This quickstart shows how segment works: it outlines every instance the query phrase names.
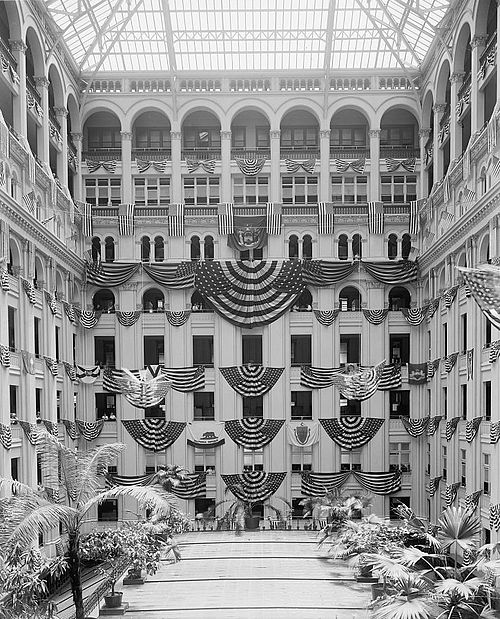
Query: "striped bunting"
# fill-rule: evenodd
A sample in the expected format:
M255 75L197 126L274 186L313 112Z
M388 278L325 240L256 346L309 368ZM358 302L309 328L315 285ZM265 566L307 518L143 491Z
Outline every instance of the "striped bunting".
M400 416L403 425L408 434L413 437L417 437L423 435L426 431L429 421L429 417L419 418L409 418L404 416Z
M340 311L338 308L334 310L313 310L314 315L318 322L324 326L331 326L334 322Z
M9 276L7 269L4 268L0 268L0 289L5 292L9 291L10 287Z
M125 327L129 327L134 325L138 320L142 313L139 309L136 311L116 311L115 313L119 324Z
M101 433L105 422L101 419L94 422L89 422L77 419L75 422L79 433L86 441L91 441L97 439Z
M171 204L168 208L168 219L169 235L174 237L177 236L184 236L184 204Z
M34 191L32 191L22 196L24 197L23 198L23 203L26 208L30 213L32 215L36 214L35 213L36 200Z
M481 308L481 310L484 315L495 328L500 331L500 311L493 310L485 308Z
M196 263L192 262L172 263L142 264L143 271L156 282L170 289L182 289L194 286Z
M500 357L500 340L496 340L496 341L491 342L490 346L489 357L489 362L492 363L496 362Z
M409 232L410 235L415 236L418 234L420 228L419 221L419 211L421 207L425 204L426 200L425 198L410 202Z
M302 277L305 284L319 287L328 286L338 283L350 276L356 267L356 263L343 261L337 262L331 262L323 260L302 260Z
M76 440L79 436L78 427L76 423L76 422L70 420L64 419L61 420L66 430L67 435L73 440Z
M136 274L140 267L140 263L125 263L115 262L111 263L101 262L98 269L93 268L90 264L86 264L86 282L94 285L107 288L120 286L125 283Z
M246 417L246 418L235 420L230 420L225 422L225 430L229 437L237 444L247 449L255 450L260 449L271 442L284 424L284 420L265 419L258 417Z
M499 313L500 309L500 267L488 264L488 268L481 269L471 269L462 267L458 267L471 291L475 301L483 309L493 310Z
M400 469L395 471L385 472L371 472L351 471L356 480L364 489L379 495L384 495L391 494L400 490L401 486L401 473Z
M426 315L426 320L429 324L431 320L438 308L440 303L440 298L436 298L438 299L431 300L428 306L428 307Z
M168 160L160 161L151 161L136 159L136 163L137 167L139 173L145 173L151 166L158 174L165 174L166 168L168 164Z
M290 308L305 288L302 280L300 263L295 261L284 261L270 260L255 263L243 261L234 262L222 261L218 263L209 261L198 264L195 280L195 288L213 305L216 312L233 324L244 327L250 327L272 323Z
M384 230L384 206L382 202L374 201L368 201L368 230L369 234L374 234L378 235L383 234Z
M322 496L331 491L344 485L350 476L352 471L340 471L342 472L329 473L301 472L301 494L304 496L316 497L317 496Z
M445 494L445 503L446 507L450 507L455 502L457 495L458 489L461 485L459 481L452 484L446 485Z
M159 404L166 396L170 390L171 384L165 375L161 373L151 378L151 373L147 370L135 370L106 368L103 373L103 389L123 395L132 406L139 408L148 408Z
M188 473L185 480L184 478L178 485L175 485L170 488L170 492L179 498L184 499L193 499L199 497L206 497L206 485L207 471L203 472L195 473Z
M303 169L306 173L311 174L313 173L316 165L316 158L311 158L307 160L303 161L297 161L286 158L285 163L287 173L293 174Z
M219 235L224 236L234 233L234 205L231 203L223 203L218 206L218 223Z
M12 432L10 426L0 423L0 443L6 450L10 450L12 445Z
M384 361L372 367L365 367L361 366L355 371L339 375L334 375L333 380L335 385L338 389L343 397L348 399L363 400L369 399L377 390L383 371L386 362Z
M335 384L335 377L342 374L344 368L314 367L316 366L301 366L300 375L300 384L303 386L314 389L322 389L330 387Z
M482 494L484 490L479 490L465 496L465 508L470 511L474 512L479 505L479 501Z
M500 439L500 421L496 421L498 422L491 422L490 427L490 444L497 444Z
M98 365L88 366L76 365L76 376L82 383L87 384L93 384L97 379L100 375L101 370Z
M213 159L207 160L202 160L186 159L186 163L189 175L190 174L194 173L200 166L203 171L209 174L215 174L215 167L217 160Z
M333 204L325 202L318 202L318 234L323 235L330 235L334 233L334 213Z
M78 382L78 380L75 366L74 365L69 363L70 362L62 361L63 365L67 375L72 382Z
M167 320L169 324L175 327L180 327L184 325L188 320L191 314L191 310L177 311L168 311L168 309L165 313Z
M445 290L446 291L442 295L446 310L447 309L449 309L453 303L456 297L458 290L459 286L457 285Z
M408 323L412 326L419 326L423 322L427 315L428 310L428 306L425 306L421 308L401 308L401 312Z
M438 489L439 489L440 482L442 478L442 476L436 476L438 477L431 478L429 481L428 492L430 497L433 497Z
M123 204L119 205L118 224L118 231L120 236L134 236L134 228L135 226L134 221L135 205L130 203L128 204Z
M384 322L388 314L389 310L388 308L384 309L374 310L369 310L363 309L363 314L365 318L370 324L375 325L379 325Z
M9 347L5 345L0 344L0 365L3 367L10 367L11 363L11 359Z
M478 557L478 553L475 549L471 549L465 548L463 551L463 566L468 566L472 565L476 561Z
M401 167L408 172L413 173L415 170L416 158L412 157L413 158L401 159L385 158L385 162L386 168L388 172L392 172L396 171L400 167Z
M86 329L90 329L96 326L98 323L102 313L102 311L90 310L82 310L74 307L74 312L77 318L80 325Z
M500 504L490 505L489 510L489 518L490 530L499 531L500 529Z
M286 472L245 471L241 474L229 475L221 475L221 476L227 487L238 499L245 501L263 501L267 499L277 491L286 477Z
M24 433L29 442L34 446L38 443L39 430L39 426L35 423L31 423L24 421L19 420L18 422Z
M57 303L57 299L55 294L51 294L46 290L44 290L44 296L47 304L52 314L55 315L57 314L57 310L58 308Z
M322 426L332 440L345 449L356 449L369 442L375 435L384 423L384 418L364 418L360 416L343 416L338 419L319 419Z
M128 476L110 473L106 473L106 487L112 487L117 485L126 487L133 486L151 486L158 483L158 473L156 472L151 474Z
M301 489L302 494L306 496L321 496L334 489L342 486L348 479L352 475L356 481L364 488L369 491L379 495L384 495L391 494L398 491L401 487L401 471L397 470L388 472L368 472L354 471L350 470L336 473L325 473L303 472L301 474L302 478Z
M451 372L455 365L458 357L458 352L454 352L456 353L451 353L451 354L444 357L444 367L446 372L449 373Z
M417 263L409 260L373 262L362 260L361 263L368 274L378 281L390 285L402 284L411 282L418 278L419 272Z
M220 367L220 372L231 387L239 394L245 397L254 397L261 396L270 391L282 375L284 368L265 367L261 365L257 365L247 364L247 365L227 367Z
M429 380L434 377L435 374L439 367L441 359L437 357L437 359L427 361L427 380Z
M256 176L261 171L264 166L266 162L266 157L252 158L246 158L234 157L235 162L242 173L246 176Z
M427 427L427 436L433 436L437 430L439 426L442 416L437 415L439 416L435 416L429 417L429 421Z
M82 233L85 237L89 237L89 238L93 236L93 225L92 208L92 204L81 202L75 201L75 205L77 209L81 214L82 218Z
M57 360L45 355L43 357L46 365L50 372L54 377L58 376L58 362Z
M101 166L107 173L115 173L118 161L114 160L100 161L96 161L87 159L86 163L89 173L93 173L97 171Z
M42 418L42 423L43 423L47 431L52 435L57 438L59 437L58 427L58 423L56 422L51 421L43 419Z
M280 235L282 230L282 204L270 203L266 203L266 223L267 233L270 235Z
M35 290L36 290L33 284L27 280L23 278L19 278L21 279L22 286L29 300L30 304L34 305L36 302L36 297Z
M48 500L53 503L58 503L60 502L60 498L59 489L57 488L52 488L45 486L44 485L43 490L46 495Z
M462 418L458 416L453 418L452 418L446 422L445 435L447 441L450 441L454 434L455 434L458 424L461 419Z
M73 325L77 325L77 318L75 313L75 309L73 305L64 301L62 301L63 306L65 314L68 319Z
M181 436L186 424L185 422L168 421L161 418L146 418L148 419L122 420L122 423L127 431L136 442L143 447L148 450L156 452L163 451L175 442Z
M202 366L194 366L192 367L186 367L170 368L162 367L161 372L170 382L173 390L180 392L190 392L199 390L205 388L205 368ZM147 366L149 370L152 366Z
M351 160L334 159L334 163L336 167L337 172L343 173L348 171L349 167L350 169L357 174L361 174L364 172L365 164L365 158L359 158L361 159Z
M392 364L384 366L382 373L378 386L378 391L384 391L396 389L402 386L401 368L401 364Z

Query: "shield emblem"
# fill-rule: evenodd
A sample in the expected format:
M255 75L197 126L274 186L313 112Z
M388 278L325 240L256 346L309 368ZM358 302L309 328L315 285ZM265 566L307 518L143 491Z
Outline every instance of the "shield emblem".
M309 438L310 434L310 430L308 426L304 425L300 425L295 428L295 435L297 442L298 443L302 445L306 444Z

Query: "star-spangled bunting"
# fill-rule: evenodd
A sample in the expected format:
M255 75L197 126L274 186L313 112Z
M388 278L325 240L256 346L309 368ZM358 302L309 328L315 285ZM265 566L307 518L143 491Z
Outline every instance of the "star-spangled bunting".
M163 451L175 442L181 435L186 425L185 422L168 421L161 418L145 418L147 419L127 420L122 420L122 423L127 431L136 442L143 447L148 450L156 452Z
M439 416L435 416L429 417L429 421L427 427L427 436L433 436L437 430L441 421L442 417L443 416L437 415Z
M289 159L285 159L285 164L287 173L292 174L296 173L300 170L304 170L306 173L311 174L313 173L316 165L316 158L311 158L305 161L297 161Z
M449 373L451 372L455 365L458 357L458 352L456 352L448 355L444 357L443 362L444 360L444 367L446 372Z
M261 396L270 391L282 375L284 368L265 367L260 365L247 364L247 365L227 367L220 367L220 372L231 387L239 394L246 397L254 397Z
M33 284L27 280L23 278L19 278L21 279L22 286L29 300L30 304L34 305L36 302L36 290Z
M79 434L87 441L92 441L98 438L102 431L105 422L101 419L94 422L90 422L76 419L76 424Z
M438 489L439 489L440 482L442 478L442 476L436 476L438 477L431 478L429 481L428 492L430 497L433 497Z
M369 418L358 416L343 416L337 419L319 419L322 426L332 440L345 449L356 449L369 442L375 435L384 423L384 418Z
M457 496L458 489L461 485L459 481L452 484L446 485L445 494L445 503L446 507L450 507L455 501Z
M93 384L97 379L100 375L101 370L98 365L86 366L76 364L76 376L82 383L87 384Z
M109 263L97 261L89 261L86 265L86 281L100 287L107 288L121 286L132 278L139 269L141 265L140 263L133 263L111 262ZM159 262L156 267L166 266Z
M62 302L65 313L69 321L74 325L76 325L78 320L75 313L75 307L71 304L64 301Z
M150 408L162 402L171 388L171 383L162 372L152 378L147 370L137 370L131 371L127 369L119 369L105 368L103 375L103 386L106 390L122 394L131 405L138 408Z
M492 310L500 313L500 267L493 265L488 265L488 268L476 269L458 267L470 289L475 300L482 309Z
M375 325L379 325L383 323L388 315L389 309L385 308L386 309L372 310L363 309L363 314L366 320L371 324Z
M479 505L479 501L482 494L484 490L479 490L465 496L465 508L470 511L474 512Z
M227 487L236 497L244 501L263 501L267 499L277 491L286 477L286 472L245 471L241 474L227 475L222 474L221 476Z
M351 475L365 489L375 494L382 495L391 494L398 491L401 487L401 470L386 472L366 472L349 470L333 473L301 472L301 493L305 496L322 496L327 492L340 487L348 480Z
M340 282L345 279L351 276L355 268L357 268L357 263L353 262L343 261L336 262L323 260L314 260L308 259L302 261L302 277L305 284L319 287L330 286Z
M225 430L229 437L237 444L247 449L254 450L260 449L271 442L284 424L284 420L266 419L258 417L248 417L241 419L225 421Z
M90 329L95 327L98 323L102 313L102 311L98 310L83 310L78 308L74 308L74 312L77 319L80 325L86 329Z
M93 173L97 171L101 166L107 173L115 173L118 161L114 160L102 161L97 161L86 159L86 163L89 173Z
M184 236L184 204L171 204L168 208L168 216L169 236Z
M136 163L139 173L145 173L151 166L158 174L165 174L166 168L168 164L168 160L160 161L148 161L144 160L136 159Z
M381 377L378 386L378 391L384 391L396 389L402 386L401 366L398 362L394 364L386 365L383 369Z
M63 366L69 379L73 382L78 382L77 374L76 373L76 369L74 365L69 363L70 362L63 361Z
M426 320L428 324L432 318L437 310L439 306L440 302L440 298L436 298L436 299L430 301L428 307L426 315Z
M0 423L0 443L6 450L10 450L12 445L12 434L10 426Z
M334 232L334 208L332 203L324 202L318 202L318 234L323 235L332 235Z
M500 421L496 422L491 422L490 427L490 444L497 444L500 439Z
M496 341L491 342L489 352L489 363L495 363L500 357L500 340L496 340Z
M281 204L271 203L271 202L266 204L266 217L267 225L266 223L267 234L272 235L280 235L282 230L282 208Z
M384 361L373 367L365 367L361 366L356 370L342 374L333 376L333 382L343 397L348 399L365 400L371 398L376 391L383 372L385 361Z
M409 230L410 235L414 236L418 234L420 228L419 211L422 208L426 201L426 198L409 202L410 204Z
M401 308L401 312L408 323L412 326L419 326L423 322L427 315L428 309L428 305L420 308Z
M40 430L38 425L35 423L30 423L25 421L19 420L18 422L31 445L36 446L38 439Z
M142 313L139 309L136 311L115 311L116 317L120 325L127 327L133 326L138 320Z
M426 431L429 421L429 417L419 418L410 418L402 416L400 418L404 427L409 435L413 437L417 437L423 435Z
M368 204L368 230L369 234L374 234L378 235L383 234L384 230L384 206L383 202L374 201L370 201Z
M225 203L218 205L218 223L219 235L226 236L234 232L234 205L231 203Z
M340 312L339 308L334 310L313 310L314 315L318 322L324 326L331 326L334 322Z
M68 419L63 419L61 420L66 430L67 434L72 440L76 440L79 436L78 427L75 421L67 420Z
M132 202L128 204L123 204L119 205L118 218L118 231L120 236L133 236L134 234L135 223L134 222L135 206Z
M49 433L55 437L58 438L59 434L58 429L58 424L59 423L48 420L42 419L42 422Z
M357 174L363 174L365 166L365 158L361 158L354 160L348 160L334 159L334 163L338 172L342 173L346 172L350 169Z
M490 505L489 510L490 510L489 517L490 530L493 530L497 532L500 530L500 504Z
M459 286L457 285L456 285L446 290L443 294L443 298L444 304L446 309L449 309L451 306L456 297Z
M7 368L10 367L11 362L10 351L8 347L4 345L0 344L0 365Z
M266 157L246 158L234 157L234 160L241 172L246 176L256 176L263 168L266 162Z
M52 314L55 315L57 314L57 310L58 308L57 303L57 299L55 294L52 294L46 290L44 292L44 296L47 304Z
M46 365L50 372L54 377L58 376L58 362L57 360L50 357L44 355L43 357Z
M457 417L452 418L446 422L445 435L447 441L450 441L454 434L455 434L459 421L460 421L461 417L457 416Z
M162 374L170 381L173 390L181 392L190 392L199 390L205 388L205 368L202 366L166 368L162 365L161 370ZM153 366L146 366L149 369Z
M216 159L204 160L186 159L186 163L189 175L193 173L200 168L208 174L215 174L215 168L217 161Z
M441 359L437 357L437 359L427 361L427 379L429 380L434 377L435 374L439 367Z

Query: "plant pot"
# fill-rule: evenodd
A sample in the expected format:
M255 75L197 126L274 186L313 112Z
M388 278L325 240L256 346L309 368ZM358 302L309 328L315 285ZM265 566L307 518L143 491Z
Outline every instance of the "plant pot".
M105 604L106 608L119 608L122 604L122 600L123 592L114 592L116 593L104 596Z
M374 583L378 583L378 577L373 576L372 568L369 566L362 566L359 568L359 572L356 577L356 581L359 582Z
M257 530L259 529L260 519L259 517L246 517L245 520L245 530Z

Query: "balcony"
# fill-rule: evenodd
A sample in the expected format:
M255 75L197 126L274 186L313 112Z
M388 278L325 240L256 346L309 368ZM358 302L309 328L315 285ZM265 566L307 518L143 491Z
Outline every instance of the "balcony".
M380 144L380 158L398 158L402 159L413 158L419 158L420 154L420 148L413 145L384 145Z
M461 86L458 92L458 99L462 99L467 96L470 92L471 84L471 75L469 72L464 78Z
M183 148L181 155L181 159L185 161L186 160L194 159L197 160L209 160L213 159L220 160L221 158L221 151L220 147L216 147L212 148L208 147L198 147L196 148Z
M160 161L171 160L171 147L163 147L159 148L151 147L145 148L132 148L132 159L140 159L150 161Z
M485 49L480 57L479 66L478 76L480 80L484 79L488 71L489 67L496 66L496 57L497 37L496 32L490 39L487 43Z
M310 159L315 158L319 159L320 155L319 146L287 146L281 145L280 150L280 156L281 160L287 159L291 159L295 160L300 159Z
M86 160L89 159L95 161L102 161L121 160L121 148L113 148L101 147L87 150L82 153L82 160Z
M369 159L370 157L370 149L366 145L360 146L349 146L351 145L339 146L330 144L330 158L333 159Z
M237 147L231 149L231 159L235 159L236 157L241 158L253 159L257 159L261 158L270 159L270 147L264 147L251 149L243 148L235 148Z
M8 45L1 37L0 40L0 55L4 57L10 64L13 69L17 72L17 63L15 58L12 54Z

